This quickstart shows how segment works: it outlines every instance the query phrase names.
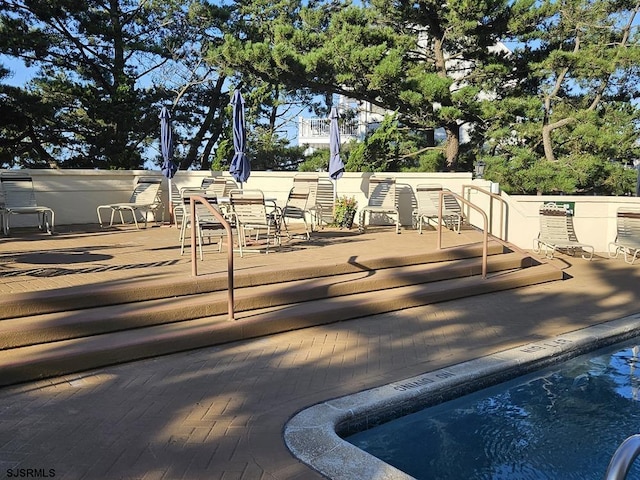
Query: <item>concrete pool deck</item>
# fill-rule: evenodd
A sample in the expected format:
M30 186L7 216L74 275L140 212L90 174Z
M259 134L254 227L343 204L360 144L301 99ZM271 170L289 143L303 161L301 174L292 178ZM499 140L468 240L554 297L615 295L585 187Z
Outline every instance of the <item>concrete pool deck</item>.
M315 404L405 379L640 312L640 264L632 266L600 254L592 262L559 254L553 262L568 273L565 280L296 331L151 359L0 389L0 478L7 478L9 469L55 470L55 479L270 479L295 480L325 478L293 456L284 443L283 428L294 415ZM189 275L189 260L176 254L177 236L175 229L160 227L137 233L116 229L99 239L97 235L74 235L62 249L59 263L37 264L41 251L62 246L66 236L42 237L36 234L0 239L0 292L3 296L97 282L119 282L150 274L170 280L173 275ZM363 243L355 241L340 245L344 255L362 255ZM276 268L285 257L271 254L250 260ZM114 250L117 254L85 249L89 241ZM396 241L408 242L420 237L413 231L406 231ZM217 267L205 259L200 270L208 274ZM79 255L91 255L96 262L85 264ZM367 247L375 251L375 231Z
M440 403L525 375L593 350L638 337L640 333L640 314L635 314L627 317L523 345L360 392L316 404L298 413L286 424L284 433L286 444L296 456L310 466L333 480L359 480L363 478L382 478L390 480L411 480L412 476L367 453L343 439L348 436Z

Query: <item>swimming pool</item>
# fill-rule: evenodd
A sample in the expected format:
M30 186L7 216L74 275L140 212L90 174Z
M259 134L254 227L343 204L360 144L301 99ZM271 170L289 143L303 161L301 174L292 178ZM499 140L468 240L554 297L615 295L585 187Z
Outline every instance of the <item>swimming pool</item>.
M349 442L418 479L561 479L602 480L611 458L622 441L640 431L640 405L638 398L640 356L639 339L635 339L574 358L562 363L414 413L347 437ZM634 466L627 478L639 478L640 467Z
M392 419L407 415L480 390L522 376L594 350L636 337L640 335L640 313L622 319L601 324L544 341L533 343L422 375L312 406L295 415L285 426L285 441L292 453L302 461L331 479L340 480L352 480L365 478L410 479L411 475L353 445L342 438L379 425ZM506 470L493 476L482 476L478 478L571 478L562 476L529 476L529 471L518 477ZM576 441L565 439L553 448L560 454L563 448L577 448ZM440 476L426 478L471 478L459 475L446 477ZM593 478L603 478L603 472ZM540 378L538 373L531 378ZM579 379L576 388L581 388ZM488 452L482 449L483 456ZM638 433L637 427L632 433Z

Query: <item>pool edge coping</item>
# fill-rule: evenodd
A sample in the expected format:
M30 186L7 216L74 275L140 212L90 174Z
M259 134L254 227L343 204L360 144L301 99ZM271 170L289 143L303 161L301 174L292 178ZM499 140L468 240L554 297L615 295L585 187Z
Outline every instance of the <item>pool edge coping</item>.
M376 387L315 404L298 412L284 426L284 439L288 448L295 457L331 480L360 480L365 477L380 480L408 480L414 478L342 439L338 432L352 429L361 430L379 422L392 409L396 417L399 409L408 413L420 406L437 404L464 393L468 393L599 348L640 335L640 312L628 316L523 345Z

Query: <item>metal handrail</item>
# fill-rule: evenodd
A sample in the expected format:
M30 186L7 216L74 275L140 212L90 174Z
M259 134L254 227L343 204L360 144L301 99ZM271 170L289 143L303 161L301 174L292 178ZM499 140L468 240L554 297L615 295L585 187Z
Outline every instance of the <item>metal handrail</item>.
M442 231L444 195L452 195L470 208L472 208L479 212L483 218L484 223L483 234L483 246L482 269L482 278L486 280L487 274L488 242L488 219L486 213L480 208L461 196L450 191L443 190L439 192L438 219L437 234L437 248L442 249L441 243L442 243L441 235Z
M506 241L506 226L504 220L504 210L507 203L505 199L498 194L493 193L483 188L473 185L462 185L462 195L465 196L465 191L469 191L474 190L487 195L491 198L489 205L489 213L490 219L489 226L490 232L493 236L493 199L500 200L500 233L499 238Z
M216 219L218 219L227 232L228 257L228 310L229 320L234 320L234 286L233 247L233 238L231 226L221 213L211 205L209 204L208 200L201 196L195 195L189 197L190 201L191 235L191 250L192 276L197 276L196 232L196 202L199 202L206 206Z
M629 437L623 441L614 454L611 459L605 475L605 480L624 480L629 472L633 463L640 453L640 433Z

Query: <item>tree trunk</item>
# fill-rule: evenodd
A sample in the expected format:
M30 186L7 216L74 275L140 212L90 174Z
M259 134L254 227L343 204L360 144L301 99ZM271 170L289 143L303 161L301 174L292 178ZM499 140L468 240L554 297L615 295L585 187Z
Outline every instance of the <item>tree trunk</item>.
M180 168L185 170L195 165L198 157L199 147L204 143L207 136L209 137L206 143L200 164L200 170L209 170L211 165L209 157L214 144L218 141L221 135L222 131L221 127L224 108L227 100L226 95L222 95L222 90L226 77L220 76L217 81L216 84L207 95L209 99L208 111L198 130L189 141L189 148L185 157L181 162Z
M460 145L459 140L460 126L455 122L445 125L446 139L445 149L446 165L449 170L455 170L457 163Z
M452 170L456 169L460 143L459 137L460 131L460 127L457 122L453 121L444 125L446 135L445 152L447 169ZM443 42L441 38L436 37L434 44L435 64L438 75L443 78L448 78L447 68ZM442 105L451 106L451 97L441 99Z
M557 129L574 122L576 120L572 117L568 117L554 123L546 125L543 125L542 132L544 151L546 160L552 162L556 161L554 150L553 151L552 132Z
M547 161L551 162L555 162L555 155L553 149L552 140L551 136L552 128L548 125L543 125L542 132L543 144L545 157Z

